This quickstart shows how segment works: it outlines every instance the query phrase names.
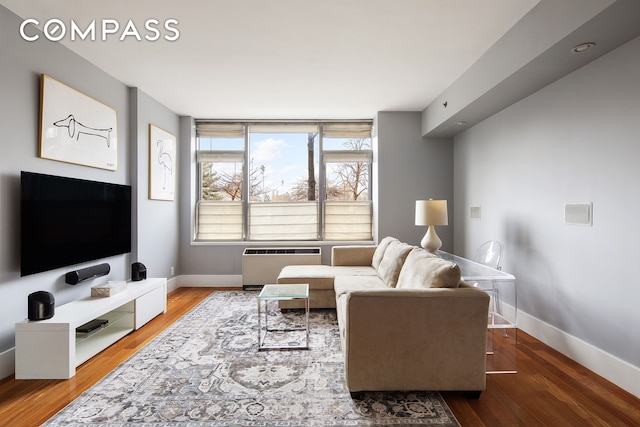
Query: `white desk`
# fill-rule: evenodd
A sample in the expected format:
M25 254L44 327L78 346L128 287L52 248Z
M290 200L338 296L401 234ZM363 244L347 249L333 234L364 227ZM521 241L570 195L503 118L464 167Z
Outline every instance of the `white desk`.
M491 296L488 324L487 355L487 373L517 373L516 357L517 343L517 289L515 276L500 270L494 269L465 258L438 250L438 255L445 259L455 263L459 266L463 280L487 292Z

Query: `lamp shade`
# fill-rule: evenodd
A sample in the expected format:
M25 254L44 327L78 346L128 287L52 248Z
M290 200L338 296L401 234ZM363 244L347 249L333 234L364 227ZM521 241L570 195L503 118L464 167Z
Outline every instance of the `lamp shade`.
M434 200L430 199L428 200L417 200L415 207L415 225L419 226L438 225L448 225L447 200Z

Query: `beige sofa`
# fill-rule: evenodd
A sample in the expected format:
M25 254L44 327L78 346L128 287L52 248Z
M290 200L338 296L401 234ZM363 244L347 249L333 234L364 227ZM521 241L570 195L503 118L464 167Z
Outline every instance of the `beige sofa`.
M458 266L416 247L403 243L392 237L387 237L377 246L337 246L332 249L332 266L286 266L279 275L278 283L310 283L310 306L318 308L336 307L345 365L345 378L347 387L351 392L393 390L456 390L470 392L471 396L478 397L486 385L485 362L489 295L461 281Z

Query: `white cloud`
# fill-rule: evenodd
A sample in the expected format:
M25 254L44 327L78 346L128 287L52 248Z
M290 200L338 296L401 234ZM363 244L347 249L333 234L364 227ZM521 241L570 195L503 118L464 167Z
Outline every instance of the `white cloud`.
M288 144L282 139L267 138L267 139L256 142L251 151L251 156L255 165L261 162L268 162L283 158L283 151L294 146Z

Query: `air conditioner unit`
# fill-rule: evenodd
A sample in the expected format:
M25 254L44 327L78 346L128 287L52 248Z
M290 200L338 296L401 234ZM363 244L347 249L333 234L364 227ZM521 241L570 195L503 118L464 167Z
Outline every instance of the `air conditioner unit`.
M321 248L317 247L301 247L297 248L245 248L242 259L243 283L243 288L248 288L259 287L265 284L272 284L277 282L277 278L282 268L288 265L317 265L321 264Z

